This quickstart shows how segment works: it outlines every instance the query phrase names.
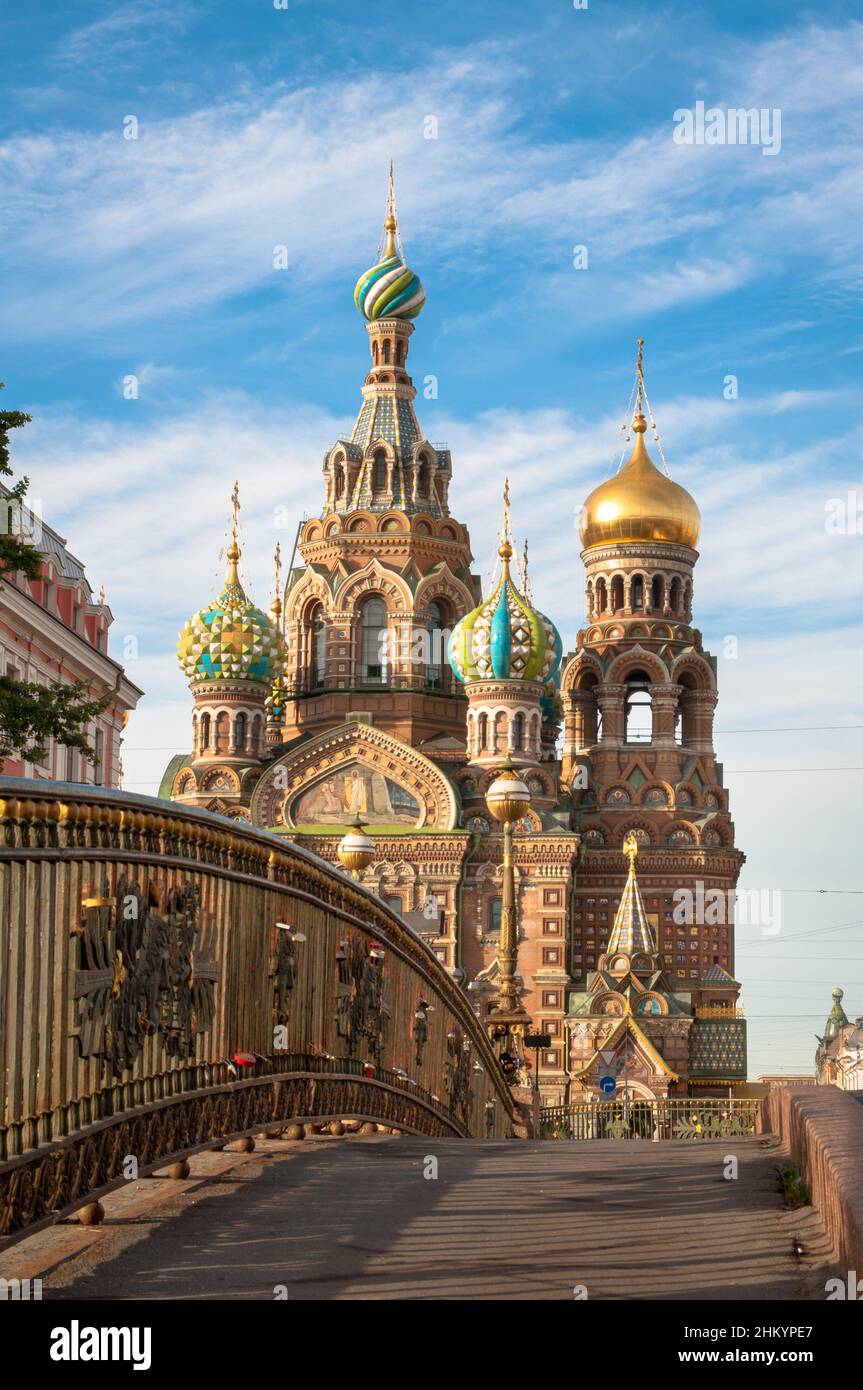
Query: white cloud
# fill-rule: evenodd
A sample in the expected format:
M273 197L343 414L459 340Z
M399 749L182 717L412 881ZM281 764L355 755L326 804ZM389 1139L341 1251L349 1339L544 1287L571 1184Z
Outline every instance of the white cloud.
M172 119L153 117L142 101L139 140L124 140L121 125L100 134L58 130L49 136L13 135L0 146L4 261L14 272L1 309L7 328L28 336L148 319L167 311L193 308L271 281L273 245L287 243L291 260L289 292L296 296L335 271L349 279L358 270L356 228L379 226L388 158L395 155L407 248L466 253L465 273L476 255L492 243L498 261L529 238L535 253L520 288L534 302L537 292L583 294L577 273L568 271L571 243L588 243L592 277L652 309L729 290L756 274L775 274L781 262L805 255L814 279L853 278L858 258L860 133L848 116L846 96L861 65L863 29L854 26L804 31L794 55L795 87L786 86L783 152L767 161L749 147L686 147L673 144L671 120L637 136L536 144L519 124L519 104L510 100L514 58L495 44L492 64L479 48L468 62L443 58L380 82L374 75L286 92L278 86ZM741 55L734 84L716 59L717 101L779 90L792 42L769 39ZM439 118L439 140L423 140L423 121L430 110Z

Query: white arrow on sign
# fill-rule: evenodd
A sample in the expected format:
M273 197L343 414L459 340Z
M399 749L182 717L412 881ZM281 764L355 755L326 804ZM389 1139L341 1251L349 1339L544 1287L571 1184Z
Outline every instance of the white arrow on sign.
M601 1050L599 1054L602 1060L606 1065L610 1065L614 1060L617 1054L616 1049L610 1050Z

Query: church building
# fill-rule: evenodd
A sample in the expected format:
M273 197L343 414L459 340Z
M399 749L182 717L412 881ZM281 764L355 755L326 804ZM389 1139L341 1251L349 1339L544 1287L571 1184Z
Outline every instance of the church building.
M506 483L497 573L484 596L466 527L449 509L454 465L448 449L427 439L417 414L407 355L426 293L403 255L391 183L382 250L354 289L371 353L354 428L324 453L321 510L300 528L295 558L283 584L277 552L275 593L269 613L255 606L242 584L236 487L225 585L184 627L177 652L193 696L190 750L171 759L159 794L295 837L330 862L348 825L359 817L375 840L375 858L361 877L421 935L485 1017L496 999L503 882L501 828L486 809L485 794L506 757L517 769L531 800L514 836L520 1003L549 1044L539 1055L539 1084L549 1103L599 1095L600 1051L614 1053L636 1095L726 1094L746 1078L745 1030L734 972L733 892L742 862L712 741L717 669L691 620L700 517L692 497L650 458L645 441L650 415L639 348L629 461L589 495L579 518L587 607L574 652L564 656L555 624L534 604L526 561L517 555Z

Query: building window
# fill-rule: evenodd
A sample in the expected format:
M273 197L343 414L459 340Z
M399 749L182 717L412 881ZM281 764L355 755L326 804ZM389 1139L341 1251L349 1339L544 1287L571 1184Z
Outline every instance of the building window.
M488 918L490 934L499 936L501 926L502 908L502 898L492 898L489 903Z
M557 1069L559 1065L559 1053L556 1049L544 1052L543 1059L543 1066L550 1068Z
M445 626L445 619L440 605L436 602L429 604L427 612L427 625L428 653L426 665L426 685L435 688L444 688L444 668L442 663L443 637Z
M245 712L241 712L236 715L234 726L234 751L241 752L245 751L246 741L247 718Z
M65 780L68 782L73 782L78 780L76 773L76 760L77 750L73 747L67 745L65 755Z
M559 919L543 919L543 932L547 935L559 935L561 932L561 924Z
M382 453L375 454L373 465L373 492L377 494L383 492L386 487L387 465L386 456Z
M544 948L542 952L542 962L546 965L558 965L560 962L560 948Z
M546 889L543 891L543 903L546 905L559 905L560 901L560 889Z
M317 604L312 612L310 628L311 658L311 672L313 689L323 686L325 681L326 659L326 632L323 605Z
M559 995L557 991L543 991L542 996L542 1006L548 1008L559 1008Z
M480 713L478 721L478 746L480 750L487 748L488 744L488 717L486 713Z
M371 598L366 601L362 609L362 650L361 677L363 681L374 683L385 683L387 675L386 650L387 646L387 607L381 599Z
M520 752L523 748L524 730L524 715L518 712L513 719L513 749Z

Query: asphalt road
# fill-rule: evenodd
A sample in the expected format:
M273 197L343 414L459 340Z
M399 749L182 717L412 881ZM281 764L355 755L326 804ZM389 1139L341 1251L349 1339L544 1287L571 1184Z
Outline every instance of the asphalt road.
M693 1142L476 1142L374 1137L267 1146L240 1170L214 1179L191 1197L175 1199L124 1235L121 1224L90 1262L75 1260L45 1287L45 1298L218 1300L287 1297L292 1300L369 1299L572 1299L581 1288L591 1300L623 1298L755 1299L822 1298L828 1258L825 1238L812 1209L789 1210L782 1204L776 1170L780 1157L755 1139ZM723 1178L724 1160L732 1152L740 1159L737 1180ZM806 1252L802 1260L792 1254L793 1237L801 1238ZM437 1160L437 1178L425 1178L429 1155Z

